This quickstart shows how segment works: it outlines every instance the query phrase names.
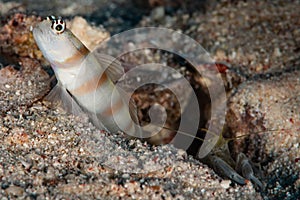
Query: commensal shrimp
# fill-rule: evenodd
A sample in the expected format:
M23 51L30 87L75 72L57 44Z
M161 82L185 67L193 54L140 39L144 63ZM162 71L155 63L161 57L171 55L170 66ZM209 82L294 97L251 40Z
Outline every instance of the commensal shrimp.
M212 168L213 168L215 172L219 174L220 176L228 178L237 183L241 185L245 185L250 181L256 186L260 189L264 189L263 183L255 176L261 176L260 171L258 171L254 163L243 153L238 153L236 161L232 158L230 153L228 143L233 140L248 136L244 135L237 138L224 138L222 134L218 136L215 136L219 138L217 143L214 147L203 159L198 156L199 150L195 157ZM204 142L204 139L197 137L192 136L188 133L183 132L179 132L179 134L182 134L188 137L194 137L196 140ZM205 129L200 130L206 132L206 134L210 134L215 135L215 134L210 132ZM170 128L165 127L166 129L171 130ZM205 141L208 142L210 141Z
M47 98L51 101L58 101L62 102L64 108L76 114L83 111L88 113L90 120L97 128L107 130L111 132L116 132L121 130L132 136L141 137L141 130L136 127L134 122L138 122L135 107L130 104L129 106L123 101L122 94L117 91L113 96L114 86L114 82L123 74L123 69L121 65L117 64L109 57L104 57L100 60L95 57L81 42L71 31L67 29L65 21L50 15L49 17L36 25L33 30L33 36L39 48L42 52L44 56L50 63L58 81L57 85L52 89ZM219 138L219 143L202 161L211 165L216 171L242 185L247 183L246 179L250 180L255 183L258 187L263 188L262 184L255 176L252 169L252 165L245 155L241 154L235 163L230 156L227 144L229 143L221 136ZM122 119L120 124L116 124L115 118ZM234 169L236 165L236 170L242 174L241 177ZM226 162L219 157L225 157ZM173 130L163 127L169 131ZM135 118L132 121L131 117Z

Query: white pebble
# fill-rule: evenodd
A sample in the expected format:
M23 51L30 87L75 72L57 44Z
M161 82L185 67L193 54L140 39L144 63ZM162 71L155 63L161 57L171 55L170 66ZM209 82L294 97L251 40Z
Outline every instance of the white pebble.
M229 180L222 180L221 185L222 188L226 189L230 187L230 185L231 181Z
M175 79L178 79L182 77L182 74L178 73L172 73L172 77Z
M123 174L122 177L122 178L126 179L130 178L130 175L126 173L127 174Z

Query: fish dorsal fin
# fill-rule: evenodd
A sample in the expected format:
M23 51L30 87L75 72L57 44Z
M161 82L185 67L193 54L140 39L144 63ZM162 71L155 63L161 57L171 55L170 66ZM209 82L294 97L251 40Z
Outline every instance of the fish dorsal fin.
M136 104L129 94L129 93L126 92L123 88L119 87L116 88L117 90L120 94L123 101L123 102L127 103L129 102L128 106L129 108L129 112L134 123L139 124L139 122L137 108Z
M100 63L101 64L107 69L105 71L107 75L112 81L114 83L116 83L124 74L124 69L119 61L115 58L106 54L102 54L98 53L94 55Z
M134 135L133 133L129 134L130 135L129 138L132 136L136 138L148 138L152 136L151 133L151 132L144 131L140 124L138 116L138 110L136 104L129 94L123 89L119 87L116 87L117 91L119 92L121 96L123 101L127 104L128 102L128 107L130 116L133 122L137 125L135 127L135 131Z
M134 99L130 99L129 102L129 112L134 123L135 122L137 124L139 124L138 114L137 109L137 107L134 101L132 100Z
M59 106L60 106L66 111L76 116L80 116L84 115L84 111L82 109L78 104L68 92L62 85L59 81L55 86L45 98L45 100L46 100L52 103L52 105Z

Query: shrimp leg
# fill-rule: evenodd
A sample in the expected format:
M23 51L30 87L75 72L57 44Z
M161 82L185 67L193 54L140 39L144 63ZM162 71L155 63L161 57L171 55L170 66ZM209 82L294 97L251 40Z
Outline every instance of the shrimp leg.
M246 156L245 154L241 153L238 155L237 160L235 164L235 169L232 168L226 161L221 158L223 156L219 156L211 153L212 154L208 154L205 158L201 159L202 162L207 164L213 168L215 172L224 177L226 177L235 182L241 185L243 185L247 184L247 180L249 180L260 189L264 188L263 184L255 175L254 171L255 167L251 162Z
M256 185L261 189L263 189L263 185L261 181L254 175L253 169L253 165L252 165L250 160L247 158L245 154L241 153L239 153L237 157L236 167L236 171L241 174L246 178L250 180L250 181Z
M212 165L212 168L222 176L224 176L228 178L241 185L245 185L247 183L246 179L241 176L227 163L222 159L219 157L215 155L208 155L205 162L210 163L208 164Z

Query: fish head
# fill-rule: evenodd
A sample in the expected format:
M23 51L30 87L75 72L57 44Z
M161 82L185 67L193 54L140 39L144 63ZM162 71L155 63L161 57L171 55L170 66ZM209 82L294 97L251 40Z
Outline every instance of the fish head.
M69 58L77 52L78 48L81 44L78 40L69 29L66 28L66 23L61 17L57 18L53 16L49 16L44 20L38 23L33 29L33 36L39 48L42 52L44 56L51 64L64 62L65 60Z

